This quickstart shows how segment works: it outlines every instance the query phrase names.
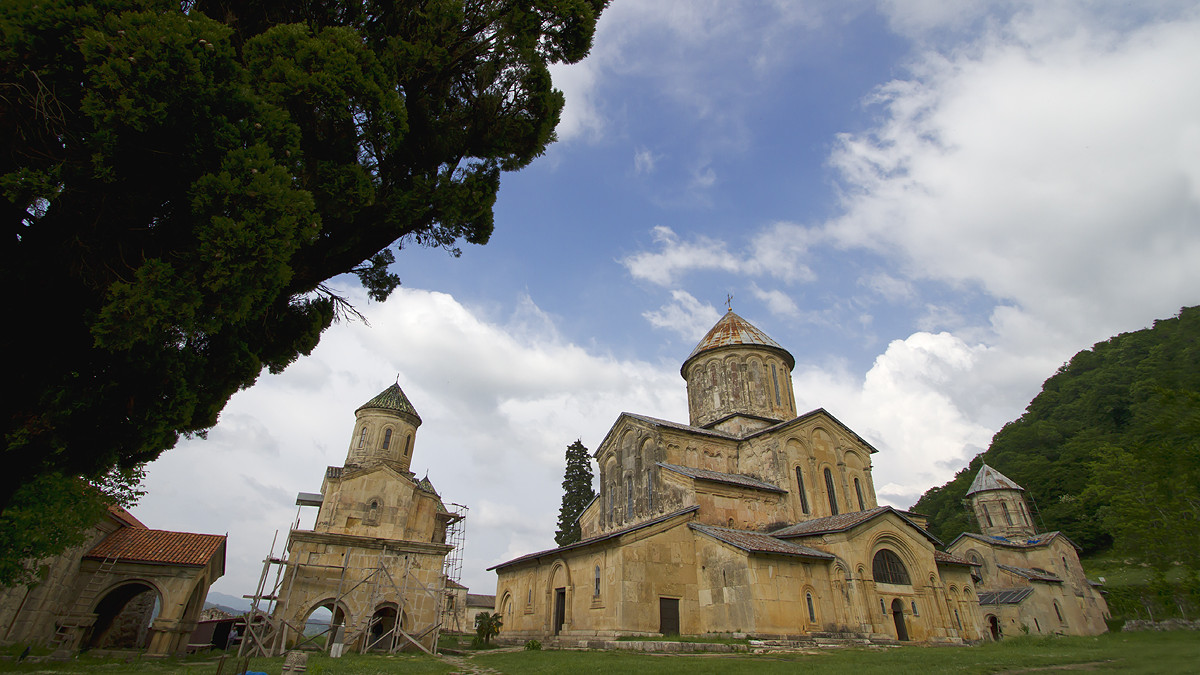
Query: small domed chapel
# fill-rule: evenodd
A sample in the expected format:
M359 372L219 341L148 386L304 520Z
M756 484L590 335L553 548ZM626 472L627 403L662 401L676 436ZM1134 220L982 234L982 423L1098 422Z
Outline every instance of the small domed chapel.
M836 632L871 638L956 643L981 639L982 621L972 578L973 563L938 550L941 542L923 529L918 517L877 503L871 468L875 448L822 408L798 416L791 377L793 355L730 309L686 358L680 371L687 384L690 421L685 424L622 412L595 452L601 492L580 517L581 542L527 555L497 565L497 611L502 612L504 636L517 639L667 635L746 635L778 638Z

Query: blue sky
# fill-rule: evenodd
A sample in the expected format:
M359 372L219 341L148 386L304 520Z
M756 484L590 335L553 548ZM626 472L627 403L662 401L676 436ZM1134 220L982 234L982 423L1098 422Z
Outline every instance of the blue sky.
M1133 11L1116 2L772 2L615 0L601 20L591 57L554 73L568 100L557 143L527 169L503 178L492 241L453 258L438 250L405 249L394 267L405 285L385 303L370 303L351 279L334 280L370 320L331 327L312 356L236 395L207 439L186 441L149 467L148 494L134 512L151 527L230 534L228 570L215 589L235 596L252 591L275 530L285 531L296 515L295 493L318 490L325 466L344 463L355 409L397 379L422 416L412 468L430 478L445 500L469 506L463 580L474 592L493 593L495 578L485 567L553 544L565 447L578 437L593 451L622 410L686 422L685 388L677 368L733 297L733 308L795 354L798 408L826 408L878 447L873 478L881 501L903 507L965 465L1073 353L1117 333L1142 328L1200 301L1200 17L1192 2L1143 2Z

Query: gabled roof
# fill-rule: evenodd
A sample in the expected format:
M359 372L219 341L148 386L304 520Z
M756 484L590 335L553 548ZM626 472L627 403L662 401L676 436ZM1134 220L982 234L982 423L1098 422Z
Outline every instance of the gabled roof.
M468 588L460 583L452 579L447 578L445 581L445 588L453 590L464 590Z
M1054 574L1044 571L1001 564L997 564L997 568L1030 580L1052 583L1063 583L1062 579Z
M223 549L226 539L225 535L215 535L157 530L128 526L113 533L90 550L84 557L99 559L115 559L124 561L199 567L207 565L214 555Z
M779 538L805 537L846 531L888 513L892 513L919 532L936 545L941 545L941 541L925 530L921 528L899 511L891 506L879 506L865 511L850 512L842 514L805 521L770 532L772 536Z
M979 566L981 565L943 551L935 550L934 555L935 563L940 564L947 564L967 566Z
M1029 537L1014 539L997 535L985 535L978 533L965 532L961 534L952 541L948 548L953 548L961 538L968 537L992 545L1024 549L1041 547L1049 545L1055 539L1060 537L1077 550L1083 550L1079 546L1059 531L1042 533Z
M397 383L390 386L358 408L355 412L371 408L387 410L410 415L415 418L418 425L422 422L420 417Z
M786 491L774 485L747 475L725 473L659 462L657 466L694 479L726 484L746 488L785 494Z
M495 607L496 595L474 594L467 593L466 605L473 607Z
M1034 589L1030 587L1022 587L1018 588L999 589L987 591L981 591L977 594L980 605L1018 604L1022 601L1034 593Z
M115 519L123 526L142 528L147 528L144 524L125 509L119 505L111 504L107 507L109 515Z
M570 544L529 554L489 567L486 571L491 571L529 560L588 546L616 538L628 533L643 529L692 512L698 511L699 505L694 505L641 523L586 539Z
M834 555L812 548L784 541L760 532L732 529L699 524L694 522L687 524L690 528L745 551L753 553L777 554L828 560L837 559Z
M731 309L715 324L690 353L681 368L681 374L691 360L703 353L726 347L762 347L776 352L784 359L790 371L795 365L795 359L789 352L759 329L735 313Z
M846 433L866 447L872 455L879 451L849 427L823 408L818 408L793 418L753 432L748 434L740 440L747 440L762 435L775 433L789 426L807 421L814 417L823 415L836 424Z
M978 492L997 490L1009 490L1024 491L1022 487L990 466L983 464L980 470L971 484L966 494L966 497Z

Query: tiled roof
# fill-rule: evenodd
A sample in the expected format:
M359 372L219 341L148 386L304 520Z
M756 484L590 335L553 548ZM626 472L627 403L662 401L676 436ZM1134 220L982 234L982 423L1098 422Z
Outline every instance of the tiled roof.
M1057 537L1061 537L1077 549L1081 548L1058 530L1046 533L1041 533L1034 536L1014 539L996 535L988 535L966 532L961 534L955 541L962 537L968 537L989 544L1014 548L1035 548L1048 545Z
M683 475L695 479L734 485L747 488L786 494L786 491L774 485L743 474L731 474L659 462L658 466Z
M1043 570L1037 570L1001 564L997 564L998 568L1030 580L1054 583L1061 583L1064 581L1059 577Z
M834 555L808 547L790 543L763 533L704 525L695 523L689 523L690 528L705 534L743 550L755 553L767 553L789 555L830 560L835 559Z
M1023 491L1022 487L993 468L984 464L970 486L966 494L968 496L978 492L997 490L1010 490Z
M734 346L753 346L764 347L778 351L785 360L789 369L793 368L795 364L794 358L789 352L760 330L735 313L730 309L712 328L696 346L684 362L684 366L698 355L718 348Z
M226 542L226 536L157 530L133 527L118 530L91 549L84 557L103 559L113 558L123 561L129 561L190 566L205 566Z
M144 528L146 527L143 523L122 507L117 505L108 505L108 511L111 516L127 526L132 527Z
M980 566L978 564L942 551L934 550L934 556L935 562L939 564L950 564L968 566Z
M460 589L467 589L467 587L459 583L452 579L446 578L445 585L447 589L457 590Z
M468 593L466 602L467 606L482 607L495 607L496 595L472 594Z
M535 559L550 554L572 550L622 536L627 533L651 526L688 513L698 511L699 506L693 505L680 510L660 516L651 520L639 523L617 530L586 539L570 544L525 555L487 568L490 571L528 560Z
M418 425L421 421L420 417L397 383L393 384L373 398L359 407L356 411L371 408L383 409L407 414L416 418Z
M893 513L937 545L941 545L941 541L914 523L902 513L890 506L880 506L864 511L850 512L837 515L809 520L781 528L770 533L773 537L786 538L812 536L845 531L889 512Z
M978 594L978 600L981 605L1017 604L1034 593L1034 589L1030 587L1020 587L1022 588L999 589L987 591L980 591Z

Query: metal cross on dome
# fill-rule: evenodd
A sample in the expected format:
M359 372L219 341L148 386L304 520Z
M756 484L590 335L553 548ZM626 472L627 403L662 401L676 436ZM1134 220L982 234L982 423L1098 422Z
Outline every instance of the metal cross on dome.
M732 311L732 303L733 293L728 293L727 296L726 302L728 311Z

